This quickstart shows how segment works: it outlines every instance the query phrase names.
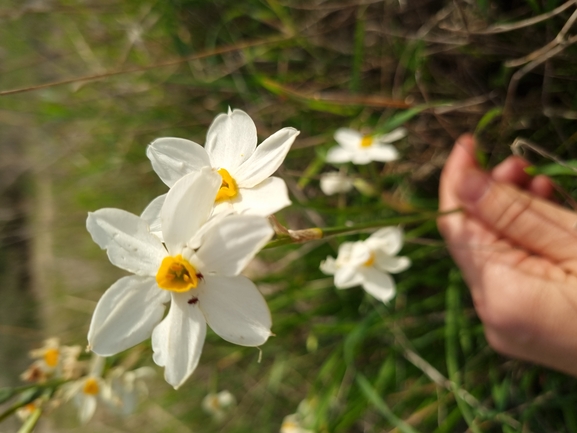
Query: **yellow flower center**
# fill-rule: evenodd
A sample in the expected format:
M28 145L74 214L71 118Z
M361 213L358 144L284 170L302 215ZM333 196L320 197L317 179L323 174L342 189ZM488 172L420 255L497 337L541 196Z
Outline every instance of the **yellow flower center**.
M157 285L162 289L177 292L185 292L197 286L198 282L198 277L195 268L185 259L180 254L174 257L168 256L163 259L156 276Z
M91 377L87 379L84 381L83 392L84 394L93 395L97 395L99 391L99 385L96 379Z
M52 367L56 367L58 363L59 354L59 350L55 348L49 348L44 352L43 359L47 366Z
M375 257L374 253L371 253L369 258L362 266L369 267L373 265L375 261Z
M371 146L373 143L373 138L370 136L364 136L361 140L360 146L363 148L367 148Z
M218 170L218 172L222 178L222 183L216 197L215 202L229 200L235 197L238 193L238 188L236 182L229 173L226 169L222 168Z

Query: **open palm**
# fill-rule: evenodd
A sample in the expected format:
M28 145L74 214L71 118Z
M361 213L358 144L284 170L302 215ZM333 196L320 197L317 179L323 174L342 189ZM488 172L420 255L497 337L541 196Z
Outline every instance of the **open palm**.
M486 337L493 348L502 353L539 363L577 376L577 218L577 214L559 206L549 200L553 189L550 180L542 176L531 178L522 169L528 164L520 158L510 157L489 173L480 170L475 159L474 139L466 134L458 140L443 170L440 187L440 211L447 211L462 207L463 211L439 218L438 226L471 291L477 312L484 324Z

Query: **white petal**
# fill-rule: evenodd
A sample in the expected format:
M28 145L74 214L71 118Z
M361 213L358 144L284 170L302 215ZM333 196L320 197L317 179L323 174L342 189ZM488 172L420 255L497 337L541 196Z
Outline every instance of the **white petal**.
M142 219L148 223L150 232L157 236L162 236L160 214L161 209L165 201L167 194L164 194L159 196L152 200L149 204L144 210L140 216Z
M271 334L270 330L272 323L271 315L265 300L252 281L242 276L233 277L207 276L203 284L199 286L198 293L199 300L198 304L212 330L224 339L232 343L244 346L258 346L263 344Z
M368 157L374 161L385 162L397 160L399 156L398 152L394 146L388 145L380 145L376 144L366 149ZM360 161L356 164L362 164Z
M327 195L332 195L338 193L345 193L349 191L353 188L353 180L338 172L331 172L321 175L320 183L320 187L323 193Z
M364 279L362 284L364 289L371 295L377 299L386 303L395 296L395 283L391 276L372 267L367 267L362 270L362 275Z
M403 243L403 231L399 227L392 226L388 227L385 227L378 230L369 236L365 242L367 244L368 248L374 251L378 250L382 251L390 256L394 256L401 250Z
M166 252L159 238L150 233L148 224L141 218L128 212L118 209L105 208L89 214L87 221L87 228L93 239L102 249L106 249L109 259L114 265L139 275L148 276L155 275L162 260L165 256Z
M360 146L363 135L359 132L355 130L348 128L339 128L334 135L335 140L344 148L350 151L356 151Z
M355 267L345 266L338 269L335 273L335 286L340 289L344 289L352 287L359 285L363 282L363 277Z
M339 246L337 260L337 266L339 266L348 265L349 263L353 248L356 242L344 242Z
M401 127L394 130L386 134L381 135L374 137L375 141L382 144L395 142L403 138L407 135L407 131L405 128Z
M97 404L97 400L95 396L91 395L86 395L82 394L80 398L79 419L82 424L86 424L93 416L95 412Z
M383 271L394 274L401 272L407 269L411 266L411 261L408 257L404 256L400 257L393 256L393 257L387 255L381 252L375 252L375 267Z
M93 352L102 356L109 356L114 355L133 346L150 337L153 329L162 319L165 308L164 304L170 300L170 296L167 291L159 289L154 279L150 277L132 277L121 278L108 289L100 299L93 314L88 334L88 343Z
M366 243L366 242L359 241L352 243L352 247L348 253L348 265L356 268L362 266L371 259L371 251Z
M172 302L168 313L164 320L154 329L152 336L153 360L157 365L165 367L164 379L176 389L180 387L193 372L198 364L206 334L206 323L203 315L197 304L187 302L195 296L196 290L183 293L172 293Z
M339 146L335 146L330 149L329 150L326 157L326 162L333 164L338 163L344 163L352 161L354 153L344 148Z
M185 258L188 260L197 249L202 245L205 234L211 230L214 226L220 224L223 219L235 213L232 208L228 210L223 210L217 214L213 209L213 213L207 222L200 227L198 231L194 234L193 238L187 243L187 247L185 255L188 254Z
M198 171L203 167L210 166L210 160L208 155L204 148L198 144L189 140L178 138L167 137L160 138L152 142L147 149L146 153L152 164L154 170L165 184L172 187L176 181L188 173Z
M239 274L249 262L272 237L274 231L266 218L252 215L232 215L227 217L207 231L203 238L203 242L196 255L199 263L193 263L203 275L216 274L226 276L234 276Z
M238 199L230 202L237 213L262 216L269 216L291 204L286 185L283 179L276 177L270 177L253 188L247 189L239 189Z
M262 182L273 174L283 162L293 142L300 132L294 128L288 127L280 130L273 134L258 146L253 154L235 171L233 176L240 188L251 188Z
M371 150L374 148L374 145L369 148L364 148L360 149L352 155L352 157L351 161L353 164L360 165L365 165L369 163L375 159L372 156Z
M232 174L245 161L250 157L256 148L257 140L256 126L248 114L241 110L236 109L231 112L230 108L228 113L218 115L213 122L208 130L205 148L209 155L213 166L218 169L223 167Z
M223 182L219 174L208 168L203 168L201 171L189 174L179 180L169 192L161 211L161 220L163 239L171 255L177 254L208 219L211 213L217 192Z
M322 261L320 265L320 270L324 273L328 275L333 275L337 272L337 267L336 262L334 258L330 256L327 256L326 260Z

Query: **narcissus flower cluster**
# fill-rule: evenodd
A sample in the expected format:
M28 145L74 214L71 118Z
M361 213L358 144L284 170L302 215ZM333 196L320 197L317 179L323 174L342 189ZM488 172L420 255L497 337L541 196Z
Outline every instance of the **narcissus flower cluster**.
M96 306L88 334L89 348L98 355L111 356L131 347L148 338L152 338L153 361L165 369L165 380L176 388L180 387L197 367L204 342L207 324L217 334L227 341L244 346L259 346L265 343L271 334L272 321L266 302L253 282L239 274L275 233L265 217L290 204L286 186L282 179L271 176L281 164L298 132L293 128L282 129L257 146L256 128L249 116L241 110L219 115L210 127L204 148L194 142L177 138L160 138L149 146L147 153L157 174L170 188L168 193L154 200L140 216L118 209L101 209L88 215L87 228L95 242L106 251L113 264L133 274L117 281L104 294Z

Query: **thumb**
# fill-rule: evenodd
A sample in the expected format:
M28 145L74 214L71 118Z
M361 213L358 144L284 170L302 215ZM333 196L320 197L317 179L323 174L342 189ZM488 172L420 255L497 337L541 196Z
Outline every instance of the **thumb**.
M489 174L483 172L475 167L469 167L463 175L460 183L456 188L456 195L470 217L480 220L488 229L533 253L541 255L551 259L556 262L565 263L567 269L577 273L577 214L548 201L541 199L510 184L493 180Z

